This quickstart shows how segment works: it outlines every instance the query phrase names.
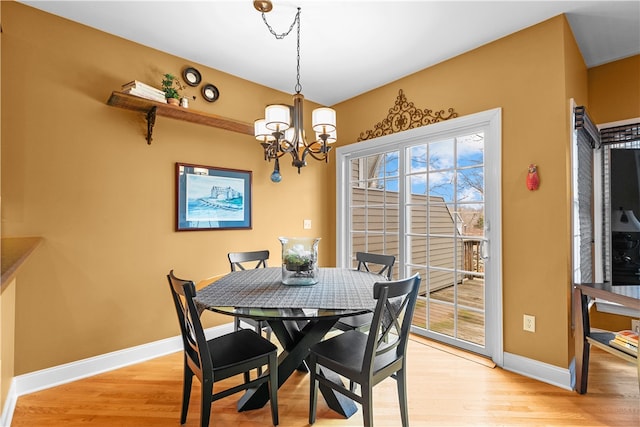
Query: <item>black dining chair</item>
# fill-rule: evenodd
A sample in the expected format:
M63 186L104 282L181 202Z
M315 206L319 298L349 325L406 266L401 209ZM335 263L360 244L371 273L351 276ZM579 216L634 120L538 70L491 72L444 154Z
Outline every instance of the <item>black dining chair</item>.
M266 268L268 259L270 254L268 250L259 250L261 251L237 252L228 252L228 258L230 263L231 271L243 270L247 269L246 263L257 262L252 268L259 268L261 267Z
M212 402L244 390L256 387L264 382L268 383L269 395L273 425L278 425L277 392L278 388L277 371L277 346L251 330L245 329L207 340L193 299L196 293L194 282L177 278L172 269L167 277L178 317L184 348L184 362L183 395L180 424L186 423L193 378L194 374L201 382L201 406L200 423L201 427L208 427ZM243 373L244 382L233 387L214 392L216 382ZM251 371L267 365L269 374L255 376L251 379Z
M356 260L358 261L357 270L362 271L373 272L382 275L386 275L387 279L391 280L393 272L393 267L396 259L394 255L389 255L361 252L356 252ZM342 318L336 323L335 328L343 331L354 330L354 329L363 331L369 326L373 317L372 312L359 315L346 317Z
M228 259L230 264L231 272L241 270L245 270L248 268L266 268L268 259L270 254L268 250L259 250L261 251L239 252L232 252L228 253ZM236 331L241 328L241 322L247 323L249 325L259 334L263 331L266 333L267 339L271 340L271 329L266 321L261 321L249 318L238 317L234 317L234 330ZM252 263L257 262L253 267L247 267L246 263Z
M310 349L309 363L310 373L310 398L309 423L313 424L316 419L317 399L319 383L362 404L364 427L373 427L373 416L372 397L373 387L390 376L397 381L402 427L408 426L408 416L406 374L406 360L408 337L419 288L420 280L419 273L409 278L395 281L377 282L373 288L373 295L377 302L368 334L355 330L345 332L314 345ZM321 368L325 368L353 382L360 384L360 395L354 392L339 381L335 382L322 375Z

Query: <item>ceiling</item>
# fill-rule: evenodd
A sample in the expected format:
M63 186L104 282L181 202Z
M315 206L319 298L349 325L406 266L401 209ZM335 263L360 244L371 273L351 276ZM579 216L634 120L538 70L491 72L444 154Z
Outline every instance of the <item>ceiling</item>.
M566 14L587 66L592 67L640 53L640 1L468 1L274 0L274 9L265 16L276 33L285 33L293 22L297 7L301 6L301 76L302 92L307 99L326 105L332 105L448 59L560 14ZM284 92L293 93L296 81L296 47L295 28L287 38L278 40L270 33L250 0L169 1L67 1L42 0L20 2L54 14L183 58L186 65L202 64Z

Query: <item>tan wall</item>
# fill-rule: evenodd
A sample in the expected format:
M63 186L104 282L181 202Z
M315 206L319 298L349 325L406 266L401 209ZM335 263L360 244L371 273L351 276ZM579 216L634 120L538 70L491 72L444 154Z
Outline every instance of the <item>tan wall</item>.
M145 123L140 115L105 105L110 92L133 78L154 84L162 72L179 72L186 65L194 65L221 90L221 99L212 104L196 101L190 107L247 122L261 116L265 103L290 102L289 96L200 65L10 2L2 2L3 24L2 64L3 102L12 102L2 116L2 234L8 236L41 235L45 240L24 269L16 293L16 375L179 334L164 277L170 267L180 275L200 279L227 271L226 251L265 248L271 250L274 263L280 261L278 235L320 236L320 262L331 266L335 258L335 161L332 153L329 166L313 162L299 175L283 161L283 182L277 185L269 181L270 170L255 140L248 136L158 117L151 147L144 142ZM452 107L461 115L503 107L503 248L505 351L566 368L572 355L568 330L570 273L568 150L569 96L586 103L586 69L575 61L576 53L565 18L560 16L338 105L340 143L354 142L359 134L384 118L401 88L417 107L437 109ZM253 170L253 231L174 232L174 165L175 161ZM527 191L524 184L527 166L531 161L540 165L541 187L536 193ZM521 331L522 313L537 315L537 332L533 335ZM303 218L313 219L313 231L302 230ZM213 318L210 322L228 322L228 318Z
M569 303L571 249L570 245L569 162L569 96L586 100L586 68L566 70L565 55L575 56L576 46L566 42L568 25L564 17L557 17L337 105L341 143L351 142L384 118L394 103L400 88L416 107L437 110L453 107L461 116L498 107L502 108L502 146L504 346L505 351L566 368L570 360ZM537 192L529 192L524 185L528 163L538 163L542 185ZM522 317L524 313L537 316L536 334L522 331ZM566 80L580 82L568 93Z
M4 114L2 118L2 233L7 236L42 236L44 240L22 271L16 293L16 375L178 335L179 331L165 276L171 267L181 276L198 280L228 271L227 251L269 248L274 265L280 261L279 235L327 236L335 217L322 214L329 191L323 179L326 165L314 161L298 175L287 159L282 161L283 182L274 184L268 179L274 164L264 162L261 148L254 137L158 117L150 147L144 138L146 128L143 115L105 105L110 93L132 78L159 85L162 72L180 73L185 65L195 65L205 80L219 87L221 99L211 104L199 99L190 107L218 115L252 123L270 102L291 102L291 96L95 30L13 2L2 2L3 22L2 68ZM183 162L253 171L253 230L174 232L174 162ZM334 249L320 242L320 262L333 266ZM302 230L303 219L312 219L313 230ZM232 320L223 316L208 321L213 324Z
M589 83L589 113L596 124L601 124L640 117L640 55L631 57L589 69L588 73Z

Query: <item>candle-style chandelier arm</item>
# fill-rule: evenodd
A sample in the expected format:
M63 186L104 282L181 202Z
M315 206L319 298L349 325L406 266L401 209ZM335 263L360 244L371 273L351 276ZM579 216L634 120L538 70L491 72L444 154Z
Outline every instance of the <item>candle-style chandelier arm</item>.
M331 149L332 148L322 141L314 141L304 150L303 155L303 161L307 155L311 155L311 157L319 161L323 161L328 162L328 154ZM320 146L316 149L312 148L316 145Z

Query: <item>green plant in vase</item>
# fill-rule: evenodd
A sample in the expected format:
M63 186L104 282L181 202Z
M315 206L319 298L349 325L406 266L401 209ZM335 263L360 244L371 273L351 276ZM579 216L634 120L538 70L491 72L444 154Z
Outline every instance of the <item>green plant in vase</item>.
M165 94L168 103L178 105L181 97L180 91L184 89L181 83L174 75L168 73L163 75L162 85L162 89Z
M312 269L314 261L310 251L306 250L303 245L293 245L295 246L288 250L284 257L284 262L288 271L294 271L299 272L304 271L308 271Z

